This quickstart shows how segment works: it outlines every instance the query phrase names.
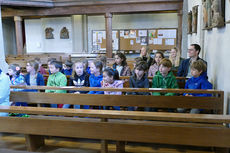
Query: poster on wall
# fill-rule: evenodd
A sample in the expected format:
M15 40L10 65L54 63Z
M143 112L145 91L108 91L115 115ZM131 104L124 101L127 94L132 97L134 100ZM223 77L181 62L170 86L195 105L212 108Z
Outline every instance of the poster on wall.
M130 31L128 30L124 30L124 38L127 38L125 39L129 38L129 35Z
M141 36L139 37L143 36L147 36L147 30L139 30L138 32L138 36Z
M129 37L132 38L136 38L136 30L130 30L130 32Z
M147 36L142 36L140 37L141 45L147 45Z

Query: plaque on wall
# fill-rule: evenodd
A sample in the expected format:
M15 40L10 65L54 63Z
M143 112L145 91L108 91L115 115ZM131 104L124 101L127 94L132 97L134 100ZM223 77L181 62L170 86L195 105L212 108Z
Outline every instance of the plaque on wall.
M65 27L64 26L60 32L60 39L69 39L69 32L67 28Z
M52 32L54 31L54 29L50 27L49 27L45 29L45 38L48 39L54 39L54 36Z

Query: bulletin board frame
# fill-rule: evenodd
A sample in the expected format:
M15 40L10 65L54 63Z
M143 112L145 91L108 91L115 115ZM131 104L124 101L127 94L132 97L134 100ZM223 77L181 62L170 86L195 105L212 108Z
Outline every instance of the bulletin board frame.
M113 47L113 51L125 51L123 52L130 51L134 51L133 54L136 51L141 49L141 46L148 46L150 50L169 50L177 46L178 40L178 28L156 28L146 29L142 28L144 29L113 29L112 32L116 32L116 48L113 43ZM93 52L102 53L106 53L106 31L104 30L92 30L92 50ZM100 38L94 35L96 34L94 33L98 33ZM113 33L113 42L114 44L114 35ZM155 34L151 33L155 31Z
M103 51L106 52L106 31L104 30L92 30L92 51L95 52L100 51L98 52L103 53ZM113 50L118 51L119 49L120 44L118 43L120 43L119 34L119 30L114 29L113 31L112 29L112 35L113 37L113 33L116 32L116 39L118 40L112 39L113 41L114 44L115 42L115 47L113 44ZM100 38L97 37L99 36Z

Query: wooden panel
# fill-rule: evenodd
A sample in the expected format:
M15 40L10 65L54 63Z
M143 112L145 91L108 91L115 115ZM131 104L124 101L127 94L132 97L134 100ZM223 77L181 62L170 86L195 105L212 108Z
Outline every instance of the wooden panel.
M53 87L49 86L9 86L12 88L29 89L35 89L42 90L46 89L51 90L64 90L71 91L75 90L88 91L114 91L131 92L154 92L169 93L167 92L176 93L201 93L214 94L218 94L223 95L224 93L224 91L216 90L212 89L204 90L184 89L174 89L156 88L111 88L93 87L83 87L79 88L74 86Z
M43 135L84 138L101 139L107 140L126 141L153 143L175 144L182 145L203 146L226 147L230 147L230 129L226 128L210 127L200 127L178 126L153 125L134 123L109 123L75 121L43 119L21 118L12 118L0 117L0 131L3 132L17 133L32 134Z
M24 17L29 16L51 16L62 15L60 16L67 15L90 14L103 14L107 12L114 13L123 13L140 12L144 12L165 11L174 11L181 10L183 5L182 6L182 1L174 3L148 3L134 4L136 3L128 4L118 4L100 5L80 6L65 7L65 10L61 7L52 8L46 9L15 9L7 8L2 10L2 17L7 17L20 16Z
M222 104L219 98L215 97L200 97L170 96L170 98L166 96L154 96L132 95L98 95L80 94L76 94L54 93L45 93L39 92L41 93L18 92L11 92L10 101L16 101L32 103L36 103L67 104L89 105L102 106L131 106L146 107L169 108L188 108L211 109L222 109Z
M123 111L101 110L96 110L74 109L61 109L57 108L35 107L28 107L6 106L0 106L0 112L22 113L28 114L47 115L72 116L91 117L98 118L119 119L127 119L144 120L165 121L189 122L206 123L230 123L230 115L223 115L203 114L197 114L179 113L157 112L153 112L131 111Z

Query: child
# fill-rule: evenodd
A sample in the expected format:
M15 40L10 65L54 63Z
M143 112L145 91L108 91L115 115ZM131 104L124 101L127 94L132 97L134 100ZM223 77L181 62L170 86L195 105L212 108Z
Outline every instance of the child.
M178 84L176 78L171 70L172 66L172 64L170 60L165 58L164 60L163 58L159 64L160 65L159 70L160 71L157 71L152 81L152 88L178 88ZM173 96L176 94L174 93L163 93L155 92L151 94L155 96L162 96L160 95L169 96ZM152 111L158 111L158 108L152 108ZM172 109L168 109L169 112L174 112L174 110Z
M10 77L10 85L26 85L24 77L21 73L20 75L20 68L18 64L11 64L8 69L8 73ZM27 103L21 102L17 102L16 101L15 106L27 106ZM13 91L23 91L23 89L13 89Z
M48 68L49 69L50 64L52 61L57 61L56 58L48 58L47 64ZM49 75L53 74L49 71L51 70L49 70L48 71ZM61 73L61 70L60 71Z
M129 82L130 88L149 88L149 81L147 75L148 66L146 62L144 61L140 61L142 62L137 63L136 67L134 68L134 72L135 72L133 76L130 77ZM149 95L149 93L147 92L129 92L126 94L131 95L129 94L136 95ZM137 108L132 107L128 107L128 110L133 111L131 110L136 110Z
M117 71L118 70L114 70L111 68L106 68L103 73L103 76L102 87L109 88L123 88L123 81L119 80L119 75ZM123 93L121 92L105 91L104 90L104 94L111 95L120 95ZM121 107L117 106L112 107L116 110L120 110L120 108Z
M102 62L103 66L102 70L104 71L104 70L107 66L107 57L103 55L100 55L96 58Z
M95 60L90 64L90 70L91 74L89 78L90 83L90 87L101 87L101 82L103 78L102 71L102 69L103 65L101 61ZM91 91L87 94L104 94L104 92L102 91Z
M149 88L149 81L146 73L148 69L148 66L146 62L144 61L142 61L138 63L137 64L134 69L134 75L130 77L129 82L130 88ZM149 93L143 92L132 92L127 94L138 95L149 95Z
M141 47L140 56L142 59L143 60L146 62L147 62L148 66L148 70L149 68L150 67L153 60L153 59L150 55L149 47L147 46L143 46Z
M185 85L185 89L212 89L212 84L208 81L207 76L207 68L205 63L201 60L198 60L193 62L190 68L191 69L191 73L192 77L188 80L187 81ZM188 93L183 94L186 96L198 96L203 97L212 96L209 94L204 94ZM192 109L191 108L190 113L194 114L195 113L200 113L200 110L198 109ZM185 109L178 108L178 112L185 112Z
M90 87L101 87L101 82L103 78L102 71L102 69L103 65L101 61L95 60L94 61L90 63L90 70L91 74L89 78L90 83ZM88 92L88 94L104 94L104 92L102 91L92 91ZM90 107L85 105L84 107L85 109L89 109ZM93 108L99 108L101 107L93 106Z
M162 59L164 58L164 54L161 52L159 51L155 53L155 55L153 63L150 67L148 72L148 76L150 77L154 77L155 74L159 69L160 64L159 64Z
M84 67L84 71L90 75L91 75L90 68L88 65L89 65L88 60L86 58L82 60Z
M48 74L48 72L43 68L40 58L36 57L34 60L39 64L38 72L43 75L46 74Z
M34 60L30 60L32 61L27 62L26 69L28 73L25 76L25 81L27 85L36 86L44 86L45 84L44 85L44 80L43 75L38 72L39 66L39 64Z
M126 57L125 55L121 53L117 53L115 56L115 63L113 65L113 69L116 69L118 72L120 77L121 76L129 76L131 75L131 71L129 66L128 66L126 61Z
M144 60L140 57L136 57L134 60L133 65L132 75L136 74L135 73L135 68L137 64L138 63Z
M89 79L89 74L84 71L84 66L83 62L79 60L80 61L76 61L73 66L73 72L71 78L70 76L69 84L70 86L83 87L88 87L90 86ZM86 93L89 91L73 91L72 93L80 94L81 93ZM80 105L74 105L75 110L76 109L80 109ZM62 107L65 108L69 108L70 105L68 104L66 104Z
M66 86L67 84L67 79L65 75L60 72L62 69L62 63L58 61L51 61L49 65L49 70L51 74L48 79L47 86ZM66 93L66 91L64 90L45 90L45 92L50 93ZM51 107L56 108L57 108L57 106L60 108L62 108L63 105L61 104L59 105L55 104L51 104Z
M0 69L0 106L10 106L9 100L10 90L10 81L8 76ZM1 112L0 115L1 116L8 116L8 113Z
M172 64L170 60L165 58L159 63L160 67L159 66L159 71L157 71L152 81L152 88L178 88L178 86L176 78L171 70L172 66ZM172 93L163 93L155 92L151 94L153 95L157 95L157 96L161 95L168 96L172 96L176 94Z
M171 49L169 58L172 63L172 70L173 70L177 71L179 67L179 66L181 63L183 59L180 57L180 52L177 47L175 47Z
M65 63L64 65L63 63L63 74L68 75L72 75L72 67L73 63L69 60L68 59Z

